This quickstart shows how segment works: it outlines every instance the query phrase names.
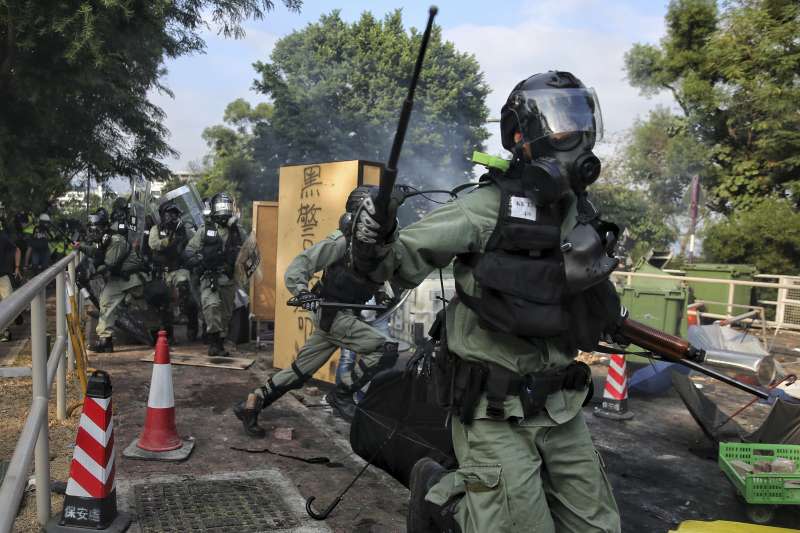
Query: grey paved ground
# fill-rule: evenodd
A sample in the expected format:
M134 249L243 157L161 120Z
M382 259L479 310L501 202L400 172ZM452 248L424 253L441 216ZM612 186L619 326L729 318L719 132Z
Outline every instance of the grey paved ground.
M323 400L324 385L316 383L323 391L302 391L285 396L261 417L270 434L263 440L252 440L243 435L239 422L231 415L230 406L262 381L272 362L269 348L256 351L242 351L256 358L256 364L248 371L182 366L173 366L174 385L179 434L196 438L196 450L185 463L157 463L125 459L118 453L117 473L124 506L131 485L176 476L189 482L199 477L234 475L256 471L274 470L292 487L293 512L306 521L301 500L316 495L316 508L323 509L364 463L348 449L348 425L331 415ZM674 392L661 397L633 397L629 402L635 418L622 424L593 417L590 405L583 410L597 446L605 460L623 519L625 533L664 532L682 521L692 519L745 520L742 504L717 466L715 452ZM403 532L408 491L379 471L370 469L324 524L335 532ZM143 424L152 365L138 360L149 351L133 347L121 347L117 353L91 356L91 366L109 371L113 380L115 413L115 440L120 451L138 436ZM726 386L705 382L704 389L730 413L750 398ZM312 465L264 453L253 454L230 450L231 446L263 449L305 457L327 456L333 465ZM738 421L751 430L768 413L768 406L755 404ZM794 526L800 523L800 512L786 509L778 514L775 525ZM293 441L276 440L271 432L276 428L294 428ZM794 342L791 338L782 360L792 370L800 370L799 359L788 355ZM202 347L175 346L175 352L202 351ZM602 382L604 366L594 365L597 381ZM51 451L72 454L67 449Z

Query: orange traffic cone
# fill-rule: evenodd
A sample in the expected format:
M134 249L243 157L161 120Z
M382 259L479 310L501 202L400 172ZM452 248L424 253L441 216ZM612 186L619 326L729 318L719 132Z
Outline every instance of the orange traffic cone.
M176 428L174 398L167 332L161 329L158 334L155 352L153 370L144 427L140 437L127 447L123 453L125 457L142 459L172 461L178 461L185 460L193 450L194 444L194 438L180 439Z
M112 389L109 375L102 371L95 371L89 379L74 450L62 513L50 520L45 531L62 533L78 531L85 528L97 531L125 531L132 520L127 514L117 512L115 484L115 451L113 429L111 395Z
M628 390L625 358L624 354L611 354L610 361L603 395L602 404L594 409L594 414L599 417L617 420L627 420L634 416L633 412L629 411L627 407Z

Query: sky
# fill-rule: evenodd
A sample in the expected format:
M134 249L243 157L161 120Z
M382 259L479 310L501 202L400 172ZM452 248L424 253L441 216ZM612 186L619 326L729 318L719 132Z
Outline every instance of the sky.
M606 131L606 144L596 150L602 154L611 152L609 141L619 138L635 121L657 105L674 105L667 94L647 99L625 81L624 54L635 42L657 43L664 33L665 0L440 0L436 23L442 27L444 39L454 42L457 49L474 54L492 91L487 101L491 117L496 117L509 92L517 82L535 73L555 69L570 71L598 92ZM355 21L366 9L379 17L401 6L406 27L424 27L430 3L416 0L339 0L335 2L320 0L305 0L301 13L288 12L279 0L275 0L276 9L260 21L246 23L246 38L237 40L220 37L213 28L203 34L207 44L205 53L167 61L165 83L174 92L174 98L153 91L151 99L166 112L165 124L170 132L169 142L181 155L164 161L172 170L184 170L191 161L200 161L208 151L201 134L205 127L220 123L226 104L239 97L254 103L265 101L264 96L252 91L254 61L268 61L276 40L318 20L321 15L338 8L346 21ZM487 143L488 152L502 153L497 124L488 124L492 136Z

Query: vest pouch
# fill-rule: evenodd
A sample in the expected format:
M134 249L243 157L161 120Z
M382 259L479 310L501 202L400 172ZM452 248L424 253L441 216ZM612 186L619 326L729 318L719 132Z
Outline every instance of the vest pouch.
M560 227L556 225L540 225L516 223L512 223L505 225L500 225L492 237L492 247L508 251L531 251L554 250L560 248Z
M473 271L474 277L479 284L482 291L489 289L522 299L538 303L560 305L564 291L564 268L559 254L537 258L506 253L499 251L485 252L478 261Z
M482 327L524 337L550 337L562 335L566 331L568 324L568 317L561 303L549 304L536 303L491 289L482 289L479 316Z

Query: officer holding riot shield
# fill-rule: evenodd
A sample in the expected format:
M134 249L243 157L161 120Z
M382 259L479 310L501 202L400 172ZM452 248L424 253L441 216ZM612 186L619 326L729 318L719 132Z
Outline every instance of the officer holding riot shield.
M578 349L593 349L604 331L612 331L621 306L608 279L617 262L610 255L618 228L603 221L588 199L586 189L600 174L600 161L591 151L603 131L597 95L569 72L549 72L528 77L514 88L501 112L502 143L514 156L508 168L491 169L475 191L428 214L416 223L397 232L393 204L381 214L372 199L366 199L356 222L355 267L375 281L391 280L408 288L416 286L433 270L453 262L457 296L446 308L441 352L435 367L441 405L452 413L452 434L458 469L449 472L429 458L418 461L411 473L411 498L407 526L409 533L448 531L481 532L620 532L620 518L603 465L593 446L581 410L592 387L589 367L574 360Z
M121 308L133 309L144 309L143 300L143 287L148 279L146 266L139 252L127 239L131 221L127 199L117 198L114 202L109 222L105 209L101 208L90 217L90 234L100 240L95 244L86 244L76 243L76 247L93 259L97 273L105 276L105 284L99 298L100 314L96 330L98 337L97 343L91 348L96 352L113 352L113 342L114 326Z
M154 280L160 280L166 292L165 305L161 305L163 324L171 338L173 334L171 296L176 293L181 311L187 317L187 339L190 343L198 337L198 308L191 289L191 274L182 264L182 257L192 235L184 223L181 209L173 202L166 202L159 207L160 223L150 228L148 240Z
M239 225L232 198L229 194L224 192L214 195L210 200L210 211L204 223L190 239L183 253L185 266L200 274L200 299L205 322L209 356L229 356L224 344L234 307L236 286L234 279L235 264L246 235Z

